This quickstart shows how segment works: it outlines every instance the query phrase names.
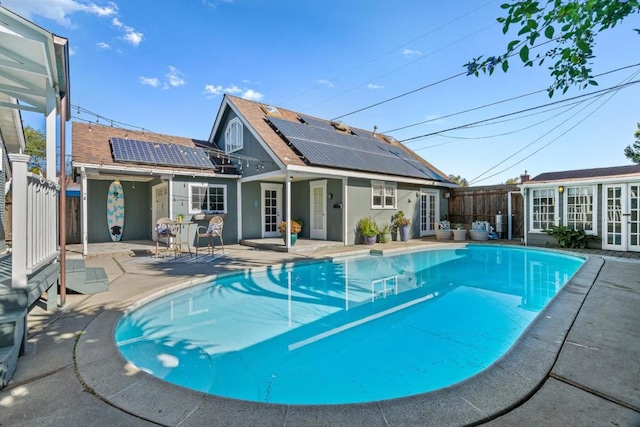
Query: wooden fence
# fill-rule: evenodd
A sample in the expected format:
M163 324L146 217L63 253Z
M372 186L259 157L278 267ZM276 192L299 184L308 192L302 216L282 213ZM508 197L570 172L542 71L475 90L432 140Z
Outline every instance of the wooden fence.
M81 243L80 236L80 197L67 197L66 202L66 244L76 244ZM11 242L12 232L11 227L13 211L12 210L12 201L8 199L5 206L6 210L5 228L6 240Z
M496 214L508 215L508 201L511 196L512 218L512 238L524 237L524 202L518 187L514 185L495 185L497 186L463 187L451 190L448 208L449 220L452 224L461 223L468 229L473 221L489 221L494 228L496 224Z

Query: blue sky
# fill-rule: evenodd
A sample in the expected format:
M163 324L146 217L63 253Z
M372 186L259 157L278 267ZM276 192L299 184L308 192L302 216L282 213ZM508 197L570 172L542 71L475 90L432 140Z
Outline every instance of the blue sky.
M540 93L463 114L452 114L547 88L552 82L545 67L525 69L512 59L509 73L496 72L492 77L461 76L354 114L349 113L461 73L463 64L475 56L498 54L515 35L503 35L496 18L502 15L500 1L462 0L456 2L331 0L322 1L204 0L141 0L116 2L93 0L2 0L2 5L69 40L71 51L71 103L104 117L162 133L207 140L224 92L327 119L338 117L349 125L383 132L425 122L389 133L400 141L434 133L564 99ZM624 147L633 143L639 115L640 84L574 105L562 104L507 117L498 121L408 141L406 145L448 174L460 175L476 185L501 183L526 171L532 175L550 171L632 164L623 156ZM640 15L635 14L620 25L598 36L593 67L595 74L640 63L640 37L632 29L640 27ZM570 89L565 99L640 78L638 66L599 78L599 87L587 90ZM42 129L43 118L24 113L24 123ZM79 119L95 121L95 117L82 112Z

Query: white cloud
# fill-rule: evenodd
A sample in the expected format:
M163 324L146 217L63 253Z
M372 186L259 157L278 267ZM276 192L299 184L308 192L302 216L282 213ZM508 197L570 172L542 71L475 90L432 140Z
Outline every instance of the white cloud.
M206 85L203 94L204 92L206 99L210 99L222 94L223 92L223 87L220 85L216 86L208 84Z
M331 81L320 79L322 80L318 80L318 84L321 85L328 86L326 87L332 88L334 87L333 83Z
M385 87L381 85L372 84L374 83L369 83L368 85L367 83L367 88L374 90L379 89L381 89Z
M110 45L104 42L100 42L96 44L98 48L103 50L107 50L111 49Z
M418 50L407 49L403 49L402 51L402 55L403 55L406 57L414 57L422 55L422 52Z
M256 101L260 101L263 99L264 95L251 89L247 89L242 95L241 97L248 100Z
M231 86L224 88L223 92L224 91L226 93L233 94L237 94L242 92L244 90L233 84Z
M32 20L34 16L40 16L52 20L61 25L68 27L74 27L70 18L73 14L79 12L91 14L101 17L107 17L115 15L119 9L115 3L110 2L105 6L99 6L91 2L75 0L2 0L2 5L8 8L18 14L28 19Z
M168 84L173 87L177 87L186 84L186 82L183 78L183 73L179 71L176 67L172 66L169 66L169 71L166 75Z
M121 30L125 33L122 39L136 47L142 42L144 38L144 33L137 31L132 27L126 25L121 22L118 17L112 17L112 25L117 28Z
M142 85L146 85L154 87L158 87L159 83L159 82L158 78L152 77L148 77L140 76L139 81Z
M259 101L264 98L264 94L261 93L249 88L241 88L234 84L224 87L221 85L206 84L203 92L206 98L210 99L223 94L224 93L236 95L237 93L242 98L254 101Z
M72 56L76 54L77 52L77 48L75 47L69 47L69 55Z

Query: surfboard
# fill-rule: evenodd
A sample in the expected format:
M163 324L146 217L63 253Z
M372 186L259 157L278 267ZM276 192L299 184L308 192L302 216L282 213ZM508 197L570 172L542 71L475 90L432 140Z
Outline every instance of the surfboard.
M109 232L112 241L120 241L122 236L124 225L124 190L119 180L116 180L111 183L108 190L107 201L107 220Z

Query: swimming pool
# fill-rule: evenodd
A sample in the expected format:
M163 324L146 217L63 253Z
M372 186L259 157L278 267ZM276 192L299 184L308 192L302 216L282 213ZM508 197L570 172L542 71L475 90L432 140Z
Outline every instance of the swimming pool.
M296 404L335 404L373 401L417 394L448 386L480 372L506 352L536 315L581 266L585 259L546 251L473 245L463 249L433 250L388 256L370 256L331 262L317 262L275 267L259 273L235 274L164 296L130 312L121 319L116 329L116 342L123 356L138 367L164 380L207 393L250 401Z

